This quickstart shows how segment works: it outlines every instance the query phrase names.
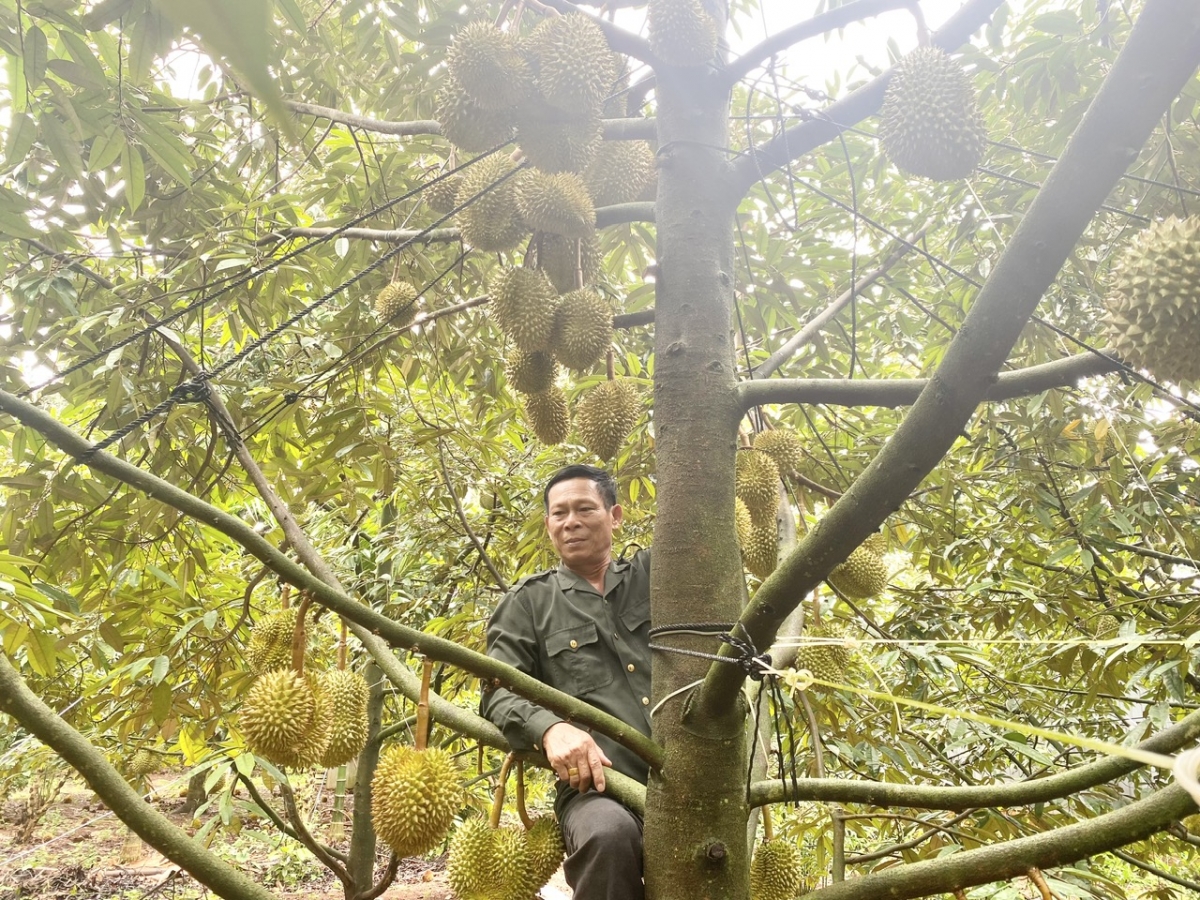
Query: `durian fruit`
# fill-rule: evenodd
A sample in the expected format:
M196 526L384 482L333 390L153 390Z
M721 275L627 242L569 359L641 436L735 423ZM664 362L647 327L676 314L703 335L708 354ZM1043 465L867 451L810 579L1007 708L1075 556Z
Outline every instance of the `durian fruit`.
M806 669L815 677L829 682L842 683L850 660L850 652L844 644L835 640L838 636L821 626L814 626L806 630L806 636L819 639L824 638L831 639L829 643L801 643L798 649L794 666L797 670Z
M493 875L497 889L492 895L493 900L529 900L531 894L529 890L532 880L530 868L529 850L524 829L519 826L498 828L493 831Z
M550 353L543 351L523 351L518 348L511 353L506 364L506 376L510 387L523 394L535 394L547 391L554 385L559 369L557 362Z
M655 176L655 154L646 141L603 141L597 149L583 176L584 185L590 194L595 207L599 207L636 201Z
M534 170L522 177L516 193L519 213L527 226L533 230L575 238L584 238L595 230L595 213L591 199L581 177L573 172L548 173Z
M449 73L463 88L475 104L483 110L507 110L526 99L533 90L533 75L529 65L519 48L515 35L501 30L489 22L477 21L469 24L455 36L446 58Z
M597 292L588 288L582 288L563 295L555 312L554 328L551 340L551 350L558 361L568 369L579 372L585 372L601 359L611 345L613 334L613 312L607 301Z
M711 61L716 54L718 38L717 24L711 15L705 10L701 0L649 0L647 7L647 18L651 48L654 54L665 63L676 66L699 66Z
M537 52L538 62L537 84L546 102L555 107L567 111L591 110L598 113L617 74L612 51L599 27L586 16L577 12L548 18L538 25L530 39Z
M742 449L737 452L735 475L735 494L744 501L756 525L764 525L775 520L779 504L779 471L773 459L765 453L756 449Z
M1111 638L1117 636L1120 626L1120 621L1114 616L1106 614L1098 617L1092 622L1092 635L1098 638Z
M456 207L456 196L462 180L461 175L451 175L428 185L423 192L424 198L431 211L442 216L449 213Z
M627 93L629 86L629 68L626 58L614 52L613 57L613 68L616 73L612 82L609 87L601 112L601 116L606 119L627 117Z
M488 150L511 139L513 135L513 123L510 116L504 113L484 110L473 101L462 86L452 78L446 78L436 97L436 114L444 135L455 146L465 151L476 153Z
M404 327L414 320L417 310L416 301L418 294L417 289L411 284L402 280L393 280L377 293L374 303L374 310L378 319L394 327Z
M289 608L271 613L259 620L251 629L245 653L246 659L251 672L257 675L272 670L290 667L292 662L292 642L296 619L296 608Z
M867 537L861 544L863 548L881 558L887 553L887 538L885 534L881 532L875 532Z
M311 678L298 674L293 669L279 669L264 673L253 684L247 694L239 714L240 728L248 745L254 752L281 766L292 766L308 755L307 748L312 746L311 736L322 731L319 716L323 708ZM322 744L317 750L317 756L325 748Z
M160 761L159 756L151 751L142 748L134 754L129 762L128 771L133 778L144 778L158 770Z
M739 497L735 497L735 528L739 547L744 551L749 544L753 527L753 521L748 508L743 500Z
M520 350L531 352L548 349L553 336L558 299L553 287L544 273L536 269L514 267L502 269L493 278L490 285L491 313L501 331L513 341Z
M494 870L493 862L494 852L493 830L485 818L473 818L465 822L456 829L450 843L446 867L447 879L455 894L461 900L492 900L495 885L493 880Z
M516 189L520 175L512 175L515 166L504 154L498 153L473 163L463 173L456 199L456 205L467 204L458 216L463 239L474 248L490 252L509 250L516 246L527 232L516 205Z
M592 389L578 404L575 415L576 427L581 443L603 461L615 456L636 423L640 412L640 402L636 386L628 379L614 379L606 381Z
M761 842L755 850L750 869L750 900L794 900L800 890L802 879L802 862L799 849L793 842L780 838Z
M881 556L871 550L864 544L856 548L845 561L834 568L828 576L829 582L841 593L852 599L864 599L876 596L886 588L888 572L887 567Z
M308 673L304 676L314 695L314 711L312 724L303 741L294 747L290 755L281 755L277 761L279 765L297 769L305 769L317 766L327 752L333 732L334 720L334 712L331 698L325 688L327 673Z
M515 113L516 139L522 153L530 165L547 172L583 171L597 151L602 139L602 120L593 112L585 110L569 114L545 104L537 102L523 105Z
M743 561L747 570L760 579L765 579L774 571L778 561L778 523L773 517L768 522L753 523L742 549Z
M365 679L358 673L347 670L333 670L324 674L321 685L330 706L330 737L327 745L319 760L321 767L336 768L358 757L365 745L368 735L368 724L367 709L369 689Z
M1200 836L1200 814L1195 814L1182 819L1181 823L1191 834Z
M1155 379L1179 383L1200 381L1200 281L1200 216L1183 219L1171 217L1144 230L1134 239L1115 270L1112 288L1106 299L1105 333L1113 352L1129 365L1147 370Z
M986 136L983 120L977 109L974 90L965 71L942 50L934 46L916 49L898 64L888 85L880 114L879 136L888 158L903 171L937 180L951 180L967 177L978 163L983 153Z
M754 448L768 454L775 462L781 474L798 472L804 458L799 437L791 429L774 429L757 434L754 440Z
M555 445L564 441L570 432L570 412L564 393L557 387L552 387L545 392L527 395L524 399L524 409L527 420L535 436L544 444Z
M551 283L559 293L567 293L575 288L577 268L582 276L582 285L593 284L598 275L601 255L598 236L594 232L579 241L558 235L541 233L535 236L535 244L538 248L537 267L545 272Z
M532 896L546 884L559 868L565 855L565 846L560 828L552 816L540 816L535 820L533 825L525 834L528 858L529 880L532 890L526 896Z
M456 769L450 756L436 747L419 751L410 746L393 744L383 751L372 780L371 791L371 814L376 833L400 858L424 854L442 842L462 803L463 796Z

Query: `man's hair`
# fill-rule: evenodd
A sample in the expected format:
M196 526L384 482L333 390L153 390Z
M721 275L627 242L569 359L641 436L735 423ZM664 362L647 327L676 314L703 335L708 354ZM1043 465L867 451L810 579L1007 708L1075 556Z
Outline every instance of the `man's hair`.
M612 475L605 470L594 466L583 464L573 464L565 467L556 472L547 483L543 492L543 501L544 507L548 512L549 502L549 493L552 487L561 482L574 479L583 478L592 481L596 486L606 509L610 509L617 503L617 487L616 482Z

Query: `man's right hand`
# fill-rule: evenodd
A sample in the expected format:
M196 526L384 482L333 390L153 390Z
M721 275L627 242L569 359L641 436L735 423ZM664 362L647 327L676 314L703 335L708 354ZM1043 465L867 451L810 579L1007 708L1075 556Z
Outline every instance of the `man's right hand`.
M549 762L559 779L567 782L582 793L586 793L593 785L599 793L605 790L604 766L612 766L611 762L589 733L565 722L559 722L547 729L543 736L542 745Z

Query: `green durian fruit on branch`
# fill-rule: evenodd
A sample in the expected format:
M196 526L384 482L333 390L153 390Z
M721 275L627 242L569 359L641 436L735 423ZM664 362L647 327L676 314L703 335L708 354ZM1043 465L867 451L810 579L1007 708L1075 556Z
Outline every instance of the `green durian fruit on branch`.
M458 780L458 773L450 756L442 750L435 748L420 750L404 745L390 745L382 754L372 781L371 794L372 821L378 835L400 857L416 856L432 850L442 842L462 804L463 795Z
M561 444L566 439L570 431L570 412L565 396L560 388L553 386L548 390L541 393L527 395L524 399L524 411L531 429L538 440L547 445Z
M540 233L534 237L537 250L537 269L544 271L557 292L564 295L574 289L577 274L581 276L581 283L585 285L593 284L599 274L600 248L597 234L593 232L581 240L570 239L558 234Z
M519 212L524 222L532 230L561 235L570 238L585 238L595 230L595 213L591 199L580 176L571 172L547 173L535 169L526 174L521 180L516 193Z
M888 570L881 554L876 552L864 542L851 553L849 557L830 572L828 580L836 589L851 599L864 599L876 596L883 591L887 584Z
M377 293L374 304L374 311L379 320L397 328L406 326L414 320L417 312L416 302L418 295L417 289L411 284L402 280L393 280Z
M760 579L765 579L774 571L778 561L778 521L773 517L763 522L754 522L752 517L752 523L747 539L742 545L742 555L744 564L747 570Z
M290 667L292 662L292 644L296 621L296 608L287 608L270 613L257 622L251 629L245 653L250 670L257 675L273 670Z
M528 231L520 217L516 201L516 187L521 175L513 173L516 165L502 153L496 153L469 166L463 173L456 199L456 205L467 204L458 215L463 240L475 248L489 252L509 250L516 246Z
M530 43L537 55L538 65L537 84L546 102L559 109L573 113L586 109L598 115L617 75L614 56L601 30L590 18L578 12L546 18L530 36Z
M240 728L251 750L278 765L293 768L307 768L315 764L328 745L330 729L328 700L315 676L300 674L291 669L268 671L257 679L247 694L239 715Z
M613 311L608 302L597 292L589 288L583 288L570 292L562 297L555 314L554 330L551 340L551 350L558 361L572 371L585 372L597 363L605 354L612 343L613 329Z
M832 683L843 683L850 660L850 651L835 633L818 625L806 629L805 636L819 640L812 643L801 643L798 649L794 666L796 670L807 669L815 677ZM825 643L818 639L831 639Z
M741 498L746 505L756 525L762 525L775 520L779 504L779 470L773 459L761 450L744 448L737 451L735 477L736 496Z
M321 767L336 768L358 757L366 743L369 727L367 711L369 690L365 679L358 673L346 670L334 670L323 674L322 687L328 700L330 711L330 740L319 760Z
M606 381L589 391L579 404L576 411L576 425L580 440L586 448L602 460L611 459L617 453L636 423L641 409L636 385L626 379L614 379Z
M795 900L803 882L803 870L799 849L795 844L781 837L761 842L755 850L750 869L750 900Z
M658 58L670 65L685 67L702 65L712 60L716 54L718 42L718 32L716 20L705 10L701 0L649 0L647 7L647 19L651 49Z
M924 46L912 52L897 65L887 88L880 114L879 136L887 156L901 171L938 180L953 180L967 177L981 159L986 139L985 127L976 105L974 90L965 71L940 48Z
M484 152L510 140L513 135L513 123L507 114L483 109L474 102L461 84L451 77L446 77L436 96L436 114L444 135L454 145L462 150L474 153Z
M790 474L799 471L804 458L799 437L793 430L779 428L759 433L754 438L754 449L765 453L774 460L781 474Z
M584 173L584 183L596 207L632 202L639 198L655 176L655 154L646 141L603 141Z
M447 55L447 67L450 74L462 87L474 103L482 110L497 111L510 109L529 97L533 90L533 74L512 33L505 32L488 22L478 21L469 24L456 35Z
M554 330L558 298L545 273L536 269L514 267L501 269L490 282L491 313L501 331L514 342L517 348L527 353L547 350L550 346Z
M511 388L523 394L535 394L547 391L553 386L558 374L559 368L552 355L544 351L527 352L518 348L511 353L506 363L506 377Z
M1183 219L1172 217L1150 226L1136 236L1116 267L1111 288L1105 300L1105 335L1113 352L1129 365L1146 370L1157 380L1179 383L1200 382L1200 216Z

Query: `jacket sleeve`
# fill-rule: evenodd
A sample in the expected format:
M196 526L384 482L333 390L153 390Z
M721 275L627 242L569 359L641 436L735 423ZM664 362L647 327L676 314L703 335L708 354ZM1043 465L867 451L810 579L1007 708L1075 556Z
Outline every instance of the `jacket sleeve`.
M535 630L529 609L527 592L518 587L502 600L489 621L486 633L488 655L542 681ZM506 689L497 688L483 693L480 712L501 730L514 751L542 751L541 740L546 730L564 719Z

